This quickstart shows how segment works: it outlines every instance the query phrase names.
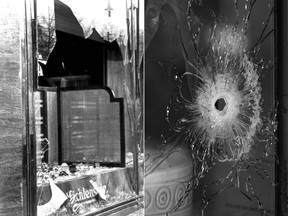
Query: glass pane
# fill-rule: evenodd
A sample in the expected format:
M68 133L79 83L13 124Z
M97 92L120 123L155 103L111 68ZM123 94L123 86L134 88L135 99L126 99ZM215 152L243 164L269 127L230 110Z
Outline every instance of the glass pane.
M55 25L54 0L48 0L46 1L41 1L37 2L37 19L38 23L37 27L38 41L38 61L42 62L43 61L47 61L49 55L52 51L54 47L56 42ZM39 74L40 76L44 74Z
M270 0L261 1L245 0L228 1L222 0L180 1L148 1L146 6L145 39L146 46L145 101L145 152L146 156L145 191L145 214L150 215L172 213L176 215L260 215L275 215L275 135L276 127L275 74L274 67L275 53L274 1Z

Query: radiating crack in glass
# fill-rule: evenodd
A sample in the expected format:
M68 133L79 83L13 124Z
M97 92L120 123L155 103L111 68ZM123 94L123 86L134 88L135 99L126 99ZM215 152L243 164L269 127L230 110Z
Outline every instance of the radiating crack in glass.
M267 31L274 9L270 4L270 13L264 23L263 28L257 41L250 49L245 50L249 21L257 0L245 0L245 8L246 14L241 19L239 11L238 0L235 0L236 23L232 26L217 18L214 13L210 13L214 20L211 30L211 41L208 51L204 54L199 52L197 40L200 30L193 34L192 40L196 54L196 60L188 63L194 70L181 75L175 74L175 79L177 87L167 108L167 121L170 127L169 132L163 136L165 144L176 140L191 147L194 167L191 183L187 185L184 195L179 199L177 204L167 215L176 211L190 192L198 186L200 181L214 165L216 161L233 163L232 168L226 177L206 185L203 188L203 216L210 201L229 188L236 187L247 199L257 201L258 208L262 215L268 215L253 187L251 180L251 167L263 179L268 180L274 187L275 184L262 164L264 159L270 159L275 160L275 133L277 129L276 114L277 107L271 108L269 116L265 115L262 107L263 99L261 95L262 90L260 83L262 74L269 71L273 65L264 62L259 54L262 45L266 38L273 33L274 29ZM198 81L197 85L194 89L195 93L192 98L188 98L183 95L184 81L192 77L196 77ZM262 154L258 155L252 150L256 145L256 143L264 146ZM207 195L207 188L213 185L219 187L218 191L211 195ZM190 20L189 12L194 1L189 1L187 13L188 25ZM176 120L171 117L171 111L182 114Z

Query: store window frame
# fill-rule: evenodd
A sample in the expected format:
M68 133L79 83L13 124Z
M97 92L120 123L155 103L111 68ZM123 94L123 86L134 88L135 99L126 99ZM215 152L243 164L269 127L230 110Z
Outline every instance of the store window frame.
M36 184L37 180L36 173L37 169L36 150L35 146L36 144L35 121L34 110L34 92L39 91L57 91L57 88L53 87L44 87L38 85L38 75L37 66L38 68L37 49L37 0L24 0L23 6L24 14L22 21L22 26L23 30L21 38L21 76L22 94L23 120L24 124L22 141L23 145L23 185L22 189L23 199L23 215L37 215L37 205L36 196L37 186ZM124 202L122 208L126 206L139 205L139 198L137 197ZM106 212L115 212L114 206L112 206L107 208ZM123 110L123 98L115 98L116 100L120 99L120 109ZM104 85L105 86L90 86L87 88L100 88L105 89L108 87ZM138 182L136 182L136 194L139 196L139 194ZM104 78L105 85L107 82L107 71ZM132 163L137 165L136 171L138 169L138 161ZM120 166L123 166L123 157L122 160ZM106 64L104 68L108 68ZM119 204L115 207L119 208ZM88 215L95 215L92 213ZM120 151L123 151L122 147ZM121 142L123 142L123 138Z

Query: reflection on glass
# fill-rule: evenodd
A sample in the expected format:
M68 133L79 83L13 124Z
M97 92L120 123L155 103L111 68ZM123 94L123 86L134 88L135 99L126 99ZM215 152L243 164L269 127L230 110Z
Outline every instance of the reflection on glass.
M49 54L51 53L56 42L55 25L55 17L53 0L49 0L47 1L39 1L39 3L37 3L37 16L38 24L37 28L38 40L38 59L41 63L41 60L46 61L47 61Z
M126 204L138 206L137 199L143 195L143 158L142 135L142 71L140 67L143 50L143 25L139 15L143 9L143 1L114 0L106 1L68 1L53 0L49 1L37 1L38 43L38 64L37 85L34 93L35 111L35 124L37 163L37 215L83 215L87 214L114 211L119 211L126 208ZM115 208L121 206L120 210Z

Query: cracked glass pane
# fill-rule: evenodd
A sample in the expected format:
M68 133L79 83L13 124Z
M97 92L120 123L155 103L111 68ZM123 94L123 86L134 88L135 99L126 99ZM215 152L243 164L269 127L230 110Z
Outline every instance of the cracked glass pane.
M146 57L146 153L152 146L164 144L159 154L153 159L153 163L146 163L146 174L149 184L153 175L158 172L157 167L169 159L175 152L190 151L193 171L190 181L176 203L167 210L167 214L177 214L185 203L185 199L189 199L189 193L193 196L193 210L195 215L269 215L274 215L274 191L275 181L274 177L275 147L277 125L276 118L277 102L275 98L274 67L275 56L274 51L274 8L273 1L242 0L228 1L221 0L215 1L174 1L148 2L146 9L146 26L148 35L146 39L147 52ZM156 102L156 95L162 98ZM168 106L164 109L165 101ZM158 138L162 136L163 142ZM147 105L147 100L152 103Z

